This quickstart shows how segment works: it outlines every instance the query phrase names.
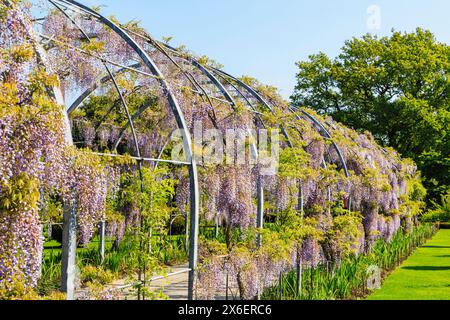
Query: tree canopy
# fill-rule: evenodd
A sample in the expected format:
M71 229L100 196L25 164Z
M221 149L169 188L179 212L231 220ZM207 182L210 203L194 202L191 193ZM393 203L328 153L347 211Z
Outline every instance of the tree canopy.
M404 156L415 160L423 174L425 184L429 191L429 200L436 200L449 189L450 181L450 126L450 77L450 45L438 42L431 32L418 28L414 33L404 33L393 31L389 37L380 37L368 34L359 39L354 38L346 42L338 56L333 59L322 53L311 55L308 61L298 62L297 84L291 99L294 105L307 106L322 114L328 114L338 121L358 130L372 132L376 139L384 145L394 147Z

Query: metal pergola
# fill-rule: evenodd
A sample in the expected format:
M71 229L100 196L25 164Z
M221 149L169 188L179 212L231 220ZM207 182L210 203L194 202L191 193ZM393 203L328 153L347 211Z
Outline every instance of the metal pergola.
M261 116L261 111L274 113L278 106L272 105L263 98L256 89L222 70L202 64L198 59L187 55L179 50L152 38L149 34L132 31L77 1L69 0L46 0L50 5L64 16L80 33L84 41L91 42L92 38L75 19L73 15L81 15L89 19L93 19L108 28L122 39L140 59L128 66L82 50L75 45L64 43L52 37L33 30L33 36L37 44L50 43L61 46L66 46L71 50L76 50L100 61L105 69L105 75L93 83L68 107L65 119L66 135L66 143L73 145L73 140L68 116L75 111L99 88L106 84L112 84L118 94L121 107L126 115L127 123L121 130L112 151L116 151L127 130L131 130L136 153L130 157L136 162L140 171L143 163L169 163L174 165L188 167L190 185L189 240L189 272L188 299L194 299L194 284L198 258L198 249L200 197L198 174L198 164L194 155L194 141L187 124L185 116L175 93L175 88L166 79L165 75L142 42L161 53L173 67L177 69L191 85L190 90L213 109L215 102L229 105L231 112L235 111L238 103L244 105L253 114L255 125L262 128L266 126ZM135 73L155 80L163 91L183 138L186 161L163 160L162 155L168 143L166 143L156 158L146 158L141 154L134 122L152 105L143 105L134 114L130 113L127 103L116 77L125 72ZM67 292L67 299L74 299L76 240L76 207L64 212L62 263L62 290ZM327 127L305 110L290 107L289 109L297 118L309 121L325 139L333 139ZM264 228L264 192L262 184L258 176L257 185L257 228ZM344 157L336 143L332 141L332 145L339 157L340 167L348 178L349 174ZM37 45L37 52L43 66L47 65L45 52L42 45ZM54 88L54 97L59 104L66 105L60 89ZM286 130L279 124L287 147L293 146ZM258 153L256 143L251 144L252 156L258 158ZM97 155L108 157L121 157L115 153L109 154L97 153ZM120 69L112 72L111 66ZM327 161L323 158L323 167Z

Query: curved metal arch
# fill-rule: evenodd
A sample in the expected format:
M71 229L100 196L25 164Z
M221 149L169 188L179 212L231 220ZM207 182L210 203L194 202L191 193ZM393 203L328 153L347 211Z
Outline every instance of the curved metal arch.
M176 99L171 90L169 85L156 65L148 55L130 35L110 20L89 8L73 0L58 0L79 9L96 18L103 24L112 30L126 42L139 56L143 62L155 76L159 77L159 82L167 95L169 104L173 112L182 135L185 154L190 165L190 175L191 199L190 203L191 207L190 232L189 266L190 270L189 275L189 286L188 299L192 301L193 297L194 280L198 257L198 231L199 209L199 198L198 175L197 166L193 152L191 136L186 124L183 113Z
M219 69L213 68L216 71L232 79L247 90L250 93L262 104L268 108L272 112L274 112L272 108L254 89L246 84L242 81L238 79ZM317 125L323 133L327 138L332 139L331 135L321 123L316 119L305 111L301 109L301 112ZM346 175L348 178L349 174L347 167L346 162L339 148L334 141L332 143L337 152ZM290 108L291 112L295 113L295 109Z
M236 103L233 97L218 79L208 70L200 63L196 60L192 58L191 62L193 66L197 69L211 81L222 94L225 98L230 104L233 110L236 111ZM264 203L264 192L261 184L258 178L257 189L257 198L258 202L257 215L257 227L262 229L263 225ZM256 143L252 142L251 144L254 158L256 159L258 156L258 151ZM177 52L177 49L169 48L173 51ZM190 60L183 58L187 61Z
M233 76L217 68L210 68L225 79L227 79L224 76L228 77L237 82L242 87L246 89L251 95L272 112L273 112L273 108L265 101L259 93L250 86ZM227 100L233 105L235 105L233 99L229 93L217 79L203 66L197 60L192 60L193 65L208 77L219 89ZM305 111L304 110L300 110L303 114L318 126L325 137L331 139L332 137L325 127L316 119ZM348 172L347 167L340 150L337 145L333 142L335 148L341 161L346 175L348 176ZM93 87L87 90L76 100L81 100L81 102L77 103L79 105L84 99L88 95L97 88L97 82ZM233 85L233 86L243 97L251 107L255 108L244 95ZM171 51L178 53L179 51L167 44L162 44ZM107 82L112 78L106 77L99 81L102 83ZM136 114L132 116L134 120L140 114ZM59 0L62 1L74 2L76 1L64 0ZM136 64L131 67L139 66L141 64ZM295 108L290 110L295 113ZM157 47L160 51L162 49ZM49 1L53 3L53 1L49 0ZM140 111L141 114L144 111ZM122 70L117 71L121 72Z
M216 72L221 74L231 79L236 82L240 86L247 90L247 91L265 107L271 112L274 112L273 108L269 105L259 93L250 86L245 83L237 78L219 69L215 68L210 68Z
M73 0L58 0L79 8L95 17L119 36L137 53L145 65L155 76L159 77L160 84L167 94L169 102L176 119L179 128L184 131L183 134L185 142L185 151L187 152L187 156L192 156L192 149L190 135L186 128L187 128L183 113L176 99L171 90L169 85L161 72L153 61L148 55L132 37L115 23L89 8Z
M211 81L214 86L219 90L232 107L235 112L236 110L236 103L233 97L218 79L207 69L200 63L194 59L188 60L190 59L182 58L186 61L190 61L192 65ZM257 210L257 228L263 228L264 198L264 192L261 183L258 183L257 190L258 207ZM144 106L134 114L132 118L134 119L147 110L151 106ZM255 142L251 144L252 148L252 152L255 159L258 157L258 150ZM195 78L196 77L192 76L194 83L203 91L205 91ZM122 134L121 134L114 145L115 149L122 138ZM120 131L123 133L126 129L127 125ZM170 48L171 51L177 52L177 49ZM170 59L175 65L177 63L171 59ZM182 70L185 75L187 73L183 70ZM249 104L253 109L253 107L249 102Z
M233 86L234 89L253 107L253 106L244 94L227 79L227 77L234 81L240 86L247 90L251 95L263 105L272 113L274 113L273 109L264 99L258 92L251 87L240 80L216 68L212 68L214 72L220 76L228 83ZM300 187L298 196L299 200L298 209L303 212L304 203L303 196L303 189L304 188ZM286 130L281 126L282 132L288 144L288 147L292 148L293 146L292 142ZM327 164L324 157L322 160L322 166L326 168ZM257 201L263 201L263 195L261 195L261 200L259 197ZM328 190L328 196L331 197L331 192L332 191ZM261 184L260 177L258 179L258 183ZM264 125L264 122L261 118L261 120ZM260 242L260 239L257 240Z
M202 88L198 82L196 80L190 73L185 71L164 49L163 47L164 47L172 51L173 51L171 47L163 45L148 35L143 35L137 32L129 30L125 28L129 33L141 38L157 49L159 51L165 55L183 74L193 86L197 89L202 90Z
M204 66L194 59L190 60L183 58L186 61L190 61L192 65L208 78L219 90L225 98L233 108L235 111L236 104L232 96L219 80L208 70ZM92 87L87 89L77 100L69 110L73 111L75 109L97 88L99 83L104 83L108 82L111 78L110 76L106 76L99 81L95 82ZM193 75L183 70L181 71L186 75L193 85L202 90L206 95L206 92L198 82ZM132 120L134 120L147 110L150 106L146 106L142 105L139 109L132 117ZM122 128L121 133L116 141L114 145L115 150L123 137L123 134L129 124L127 124ZM166 46L168 49L174 52L178 52L178 50L167 45ZM181 69L173 59L167 53L167 57L176 65ZM257 155L257 149L254 145L253 151L255 158ZM152 39L139 35L144 38L153 43ZM127 71L123 69L117 71L117 73ZM254 106L246 99L251 107L254 109ZM135 64L131 67L137 67L141 64ZM160 47L156 47L157 50L164 50ZM211 100L210 102L211 106L213 107ZM261 118L261 122L264 123L262 120Z
M141 158L141 154L137 137L135 127L131 118L128 106L123 94L120 89L115 77L106 63L103 59L102 63L106 70L119 96L119 100L123 107L127 118L131 128L134 143L138 159ZM81 26L63 9L57 4L51 0L47 0L68 19L72 22L81 33L86 40L90 43L91 39ZM100 243L99 248L102 262L104 261L105 247L105 217L103 214L103 218L100 224ZM140 160L138 163L138 167L141 189L141 191L143 187L142 172L142 163ZM116 108L116 103L114 103L100 123ZM98 127L94 130L97 131Z
M200 63L196 59L189 60L184 58L185 61L190 61L193 66L197 69L211 81L214 86L220 91L225 98L230 104L234 111L236 111L236 103L233 97L218 79L208 70ZM257 211L257 228L263 228L264 200L264 192L261 184L258 178L257 189L257 198L258 202ZM133 120L148 109L151 106L142 106L132 117ZM117 148L118 144L121 140L126 129L127 125L125 125L121 131L121 133L116 141L114 145L114 149ZM254 142L251 144L253 156L256 158L258 157L258 152L256 144ZM205 92L200 84L196 80L194 76L192 76L195 85ZM250 107L254 110L254 106L246 99L248 102ZM170 48L171 52L172 51L178 52L176 49ZM169 58L174 64L177 64L174 60ZM182 70L185 75L187 76L185 71ZM110 79L103 78L107 81ZM262 119L259 120L264 123ZM213 107L211 101L210 103ZM161 49L157 47L157 49Z
M229 101L234 111L236 111L236 104L232 96L219 80L209 71L201 64L193 59L193 65L200 70L203 74L209 78L216 87L220 90L227 101ZM262 229L264 226L264 191L261 179L258 174L256 191L257 193L257 214L256 225L258 229ZM253 152L253 155L257 160L258 156L258 151L257 146L255 140L251 144ZM261 235L258 235L257 244L259 246L261 246L262 239ZM252 135L250 128L249 130L249 134Z
M152 39L153 42L157 44L161 47L162 46L178 56L186 60L193 61L199 63L199 61L191 57L187 58L188 57L184 56L182 52L166 43L163 43ZM223 79L235 89L244 99L249 107L250 107L251 111L256 113L257 114L259 113L251 102L243 95L241 91L240 91L230 82L222 75L218 73L214 70L212 70L213 73L219 76ZM209 69L204 66L202 66L206 69ZM263 124L265 123L260 119ZM142 35L137 34L140 36Z
M211 108L215 108L210 98L205 89L201 86L193 75L183 69L159 44L150 37L141 35L135 32L131 32L131 33L144 39L152 45L159 51L165 55L174 65L180 69L183 74L194 87L196 90L200 90L200 92L195 92L205 101L205 97ZM96 82L89 88L80 96L78 98L69 109L71 112L75 110L81 105L83 101L93 93L97 88L99 84L105 83L112 79L110 76L107 76ZM126 131L126 130L131 123L127 123L121 130L121 132L113 145L113 149L116 150ZM147 110L152 105L143 105L137 110L130 119L134 120ZM142 65L139 63L126 68L122 68L115 73L120 73L127 70L129 68L136 68ZM111 108L107 114L104 118L113 110ZM101 122L103 122L103 118Z
M110 75L108 75L96 81L79 96L72 104L67 111L69 115L82 106L83 103L102 85L108 83L112 79ZM116 150L118 146L122 140L125 133L129 125L129 122L121 128L119 135L113 145L113 150ZM138 109L131 117L131 120L134 121L148 109L152 105L142 104ZM98 123L97 127L101 126L101 125L109 114L111 113L114 107L114 105ZM127 71L127 68L123 68L114 72L113 75L120 74ZM141 63L137 63L130 66L130 67L135 68L143 67Z
M269 103L265 101L259 93L251 87L246 84L242 81L219 69L212 68L217 72L236 81L239 85L243 87L258 100L261 104L265 106L273 113L273 110ZM331 135L327 130L317 119L303 110L300 111L317 125L321 130L324 136L329 139L333 139ZM337 153L344 170L346 177L349 177L349 173L346 162L344 158L340 149L333 140L332 144L335 149ZM285 132L285 134L292 148L292 144L289 138ZM295 113L295 109L290 108L290 111Z
M131 129L135 146L137 157L141 158L141 154L137 137L136 131L132 120L130 114L128 106L123 94L120 89L114 74L110 69L104 60L102 60L102 63L105 68L110 79L119 96L119 100L123 107ZM91 39L81 26L68 14L57 4L53 0L48 0L51 4L57 8L64 16L72 22L81 33L85 39L89 42L91 42ZM114 103L105 116L104 119L113 111L116 106ZM139 163L139 172L141 167ZM140 171L140 177L143 175Z
M201 64L198 61L194 60L192 62L193 66L202 72L219 90L225 98L230 104L233 109L233 111L236 111L236 103L233 97L232 96L219 80L209 71ZM253 154L256 159L258 156L258 151L255 142L252 142L252 144Z
M332 135L330 133L320 121L319 121L313 116L308 113L304 110L303 109L299 109L299 111L309 119L320 128L322 135L323 136L328 139L332 139ZM349 175L350 177L346 162L340 149L338 145L333 141L332 140L332 144L337 153L344 170L345 175L348 179ZM296 114L298 110L296 110L297 109L290 107L290 111Z
M308 113L304 110L300 109L301 113L304 115L320 128L322 135L323 136L329 139L332 139L332 135L329 132L320 121L319 121L313 116ZM349 178L350 176L348 169L347 164L340 149L337 144L333 141L332 140L332 144L340 159L340 161L343 167L346 178ZM289 107L290 111L294 113L298 118L299 116L296 109L292 107ZM352 201L350 197L348 200L348 210L351 210L352 206ZM326 167L326 162L324 157L323 162L323 166ZM331 198L331 190L329 190L329 195Z
M270 111L270 112L274 113L274 109L270 106L258 92L251 87L240 80L218 69L214 68L211 68L221 74L225 75L225 76L230 78L237 82L239 85L243 87L263 105L267 107ZM287 133L283 127L282 126L282 131L288 141L289 147L293 147L292 143ZM322 165L325 169L327 166L327 164L324 157L322 160ZM345 162L343 162L343 165L345 169L346 175L348 175L347 167ZM331 197L331 190L328 190L328 196ZM318 121L318 124L326 130ZM340 149L337 153L341 155L340 151ZM335 145L336 149L338 149L337 145ZM302 193L301 189L300 191L300 195ZM302 199L300 202L303 203Z
M251 111L255 113L257 118L257 120L259 120L261 124L264 129L266 128L266 125L264 119L262 119L261 115L262 114L258 112L255 107L245 95L230 81L225 77L222 75L218 73L215 73L216 75L222 79L226 84L230 85L244 101L247 104Z
M194 86L195 90L199 90L200 91L195 91L205 103L205 97L206 101L210 105L212 110L214 110L214 105L212 101L213 98L208 95L208 94L201 84L197 81L196 77L189 72L183 69L173 58L168 52L166 52L165 48L174 51L169 46L165 46L156 41L151 37L147 35L142 35L133 31L130 32L137 36L142 38L154 47L164 55L177 67L193 86ZM216 121L211 117L210 117L211 121L214 122Z
M207 76L212 83L221 91L226 100L232 107L237 106L232 96L219 80L204 66L195 59L185 57L180 53L178 49L174 48L167 44L158 42L148 35L142 35L131 30L130 33L143 39L152 45L166 56L174 65L178 67L191 83L202 92L196 92L203 98L204 94L212 108L215 108L205 89L199 84L194 75L186 71L167 53L165 49L167 49L182 59L189 62L202 73ZM244 98L251 109L256 112L255 107L250 102L232 83L227 80L239 93ZM138 111L133 117L133 118L137 117L147 109L144 107L143 109ZM260 122L265 126L264 120L259 117ZM115 147L119 143L122 137L119 136L119 140L116 142ZM122 130L126 130L126 126ZM254 152L256 155L257 151ZM221 77L225 79L222 75Z
M222 94L225 98L230 104L234 111L236 111L236 103L233 97L218 79L204 66L198 61L194 59L187 59L183 57L183 60L190 61L194 68L198 69L201 73L209 79L212 83ZM260 180L258 177L257 188L257 228L263 228L264 202L264 191ZM258 151L256 143L252 142L251 147L252 145L253 155L256 159L258 156ZM169 46L168 44L164 46L173 52L178 53L178 50ZM261 244L261 239L258 239L258 244ZM195 81L198 85L201 89L201 85L196 81ZM249 104L253 109L253 107L249 102Z
M257 100L272 113L274 113L274 109L268 104L258 92L251 87L235 77L219 69L215 68L210 68L215 72L231 79L236 82L239 86L244 88L246 90ZM284 128L285 127L281 126L281 130L288 144L288 146L292 148L293 146L292 142L287 132Z
M218 73L215 73L236 91L247 104L249 107L255 111L256 111L256 109L255 107L245 95L230 81L225 77L222 75ZM264 122L263 124L265 125Z
M73 112L78 109L89 96L101 85L106 83L110 81L111 77L108 75L93 83L92 86L87 89L76 99L68 110L69 114ZM113 150L116 150L122 139L130 123L126 123L121 129L118 137L113 145ZM151 104L140 105L139 109L130 117L134 121L147 110L151 107ZM203 97L205 95L207 95L205 90L198 83L192 75L192 79L187 75L186 75L189 81L198 89L204 92L203 96L200 92L196 93ZM119 70L112 74L119 74L127 71L127 68L123 68ZM107 116L112 112L112 107L98 124L100 125ZM137 63L130 66L130 67L135 68L141 67L143 65L141 63ZM209 104L213 107L212 101L209 100Z
M72 113L80 107L87 98L97 90L100 86L105 84L111 80L111 77L108 75L93 83L92 86L85 90L71 105L67 110L67 113L71 114ZM122 73L127 71L127 69L126 68L122 68L112 73L114 74L112 75L118 75ZM134 68L138 68L143 64L137 63L130 66L130 67Z

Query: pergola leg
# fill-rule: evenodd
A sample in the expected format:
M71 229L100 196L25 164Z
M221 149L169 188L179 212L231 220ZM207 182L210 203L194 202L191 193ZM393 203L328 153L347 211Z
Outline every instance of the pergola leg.
M304 199L303 188L301 183L299 183L298 190L299 188L298 195L298 206L297 210L300 212L302 219L304 215Z
M257 181L257 219L256 224L258 229L263 229L264 225L264 192L262 183L261 179L263 178L260 176L258 176ZM262 235L258 234L256 239L258 248L261 247L262 243ZM261 292L262 291L258 289L257 298L257 300L260 300Z
M261 230L264 226L264 192L261 179L262 179L260 175L257 179L257 216L256 227ZM258 233L257 242L257 246L260 247L262 243L262 235Z
M300 248L297 248L297 271L296 269L297 284L296 289L297 299L300 299L301 295L302 285L302 259L300 251Z
M99 227L99 250L101 261L102 265L103 264L105 257L105 231L106 223L104 220L100 222Z
M214 233L215 239L218 239L219 235L219 223L217 215L216 214L215 221L215 225L214 229L215 227Z
M67 293L67 300L74 300L75 281L76 271L76 246L77 248L76 239L76 207L64 209L63 222L62 257L61 291Z
M198 260L198 246L199 224L199 196L198 179L198 175L196 163L193 156L190 168L190 220L189 259L189 264L188 293L188 300L194 300L194 296L195 278Z
M189 214L187 213L186 212L184 216L185 220L185 248L187 252L189 249Z

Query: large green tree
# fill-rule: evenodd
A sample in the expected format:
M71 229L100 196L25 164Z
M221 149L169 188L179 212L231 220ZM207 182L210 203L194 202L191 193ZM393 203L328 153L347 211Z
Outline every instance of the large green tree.
M333 60L323 53L311 55L308 61L298 62L297 85L291 98L294 105L311 107L321 114L329 114L336 120L358 130L369 130L382 144L394 147L405 156L415 160L423 174L430 200L437 199L450 188L450 45L439 43L431 32L418 29L412 33L393 32L389 37L379 37L367 34L360 39L355 38L346 42L339 55Z

